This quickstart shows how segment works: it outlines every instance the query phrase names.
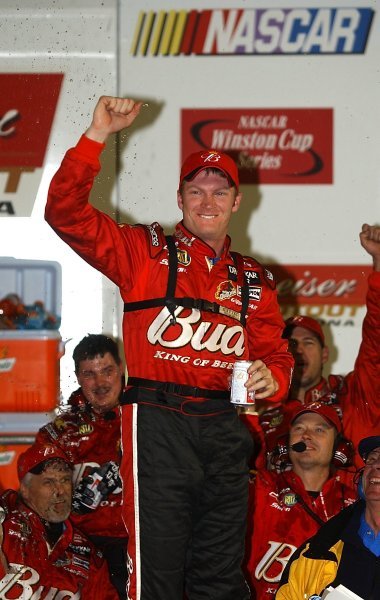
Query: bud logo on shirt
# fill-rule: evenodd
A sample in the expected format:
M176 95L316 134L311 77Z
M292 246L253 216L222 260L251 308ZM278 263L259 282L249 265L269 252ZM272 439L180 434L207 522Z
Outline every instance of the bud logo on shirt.
M228 326L224 324L205 321L202 318L201 312L197 309L192 309L190 314L186 311L187 316L183 317L181 315L185 310L181 307L177 307L174 312L176 320L175 328L172 327L171 322L172 317L167 308L164 307L150 325L147 332L147 338L150 344L154 346L158 344L164 348L182 348L190 345L192 349L196 351L207 350L214 353L221 352L226 356L231 355L238 357L243 356L245 348L243 327L240 325Z
M254 577L259 580L263 579L266 581L271 583L280 581L283 572L290 558L297 548L296 546L290 544L273 541L269 541L269 548L257 565L254 573Z
M80 600L81 596L80 591L75 592L68 590L61 590L56 587L47 587L39 584L38 588L32 586L40 582L40 574L33 568L20 564L14 563L10 563L11 572L7 573L0 581L1 598L10 598L14 597L12 590L19 594L16 598L21 598L24 600L31 600L31 598L47 598L50 600L56 600L64 598L66 600ZM20 587L22 591L20 595Z

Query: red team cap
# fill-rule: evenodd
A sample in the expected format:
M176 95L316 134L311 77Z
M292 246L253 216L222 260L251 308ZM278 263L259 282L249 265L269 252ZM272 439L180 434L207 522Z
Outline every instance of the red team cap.
M320 415L327 421L335 427L339 434L342 430L342 426L341 421L337 412L332 406L321 402L314 402L307 405L303 405L297 408L292 415L291 419L290 424L293 424L296 419L301 415L305 413L310 412L315 413Z
M321 326L319 322L311 317L300 315L296 315L285 320L285 333L284 337L288 337L287 329L289 328L300 327L304 328L312 332L318 336L324 347L325 343L325 337Z
M65 453L57 447L47 444L34 444L19 456L17 467L19 480L21 481L27 473L39 465L49 460L60 459L67 463L69 466L73 466Z
M238 169L236 164L232 158L225 154L216 150L209 149L205 149L189 155L185 160L182 166L180 176L180 185L182 184L183 180L193 173L193 175L190 180L192 180L199 171L209 168L220 169L233 183L238 190L239 186L239 182Z

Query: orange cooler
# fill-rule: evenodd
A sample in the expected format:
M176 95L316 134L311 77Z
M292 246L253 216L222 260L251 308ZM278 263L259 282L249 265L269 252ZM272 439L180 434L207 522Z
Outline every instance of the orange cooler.
M60 359L64 352L64 346L58 329L0 329L0 490L8 487L17 488L17 458L34 440L38 429L53 418L60 399ZM60 264L54 261L19 259L11 257L0 257L0 300L11 294L17 294L24 305L31 305L40 300L47 312L60 316L62 295Z
M24 331L0 331L0 412L45 412L53 410L59 403L59 362L63 352L63 344L59 332L54 330L38 330Z

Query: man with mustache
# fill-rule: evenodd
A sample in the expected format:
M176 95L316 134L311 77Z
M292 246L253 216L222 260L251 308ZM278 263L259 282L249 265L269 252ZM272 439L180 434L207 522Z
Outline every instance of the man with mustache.
M71 395L67 407L63 407L56 419L42 428L37 435L37 440L54 444L68 455L74 466L74 487L72 520L102 551L109 565L111 580L117 589L121 598L126 598L126 587L127 575L125 566L126 562L127 533L121 515L122 494L119 467L121 453L120 444L120 425L119 402L124 381L122 364L117 344L112 338L101 334L88 334L76 346L73 353L75 372L80 388Z
M356 503L340 512L321 528L318 533L302 545L292 557L283 576L275 600L317 599L321 597L325 589L338 588L340 584L365 600L377 600L380 596L379 559L380 553L380 435L367 437L361 440L358 447L359 454L364 462L364 467L361 471L358 488L360 498Z
M72 466L69 459L63 451L52 445L35 443L19 456L18 462L19 492L8 490L0 497L1 529L1 538L0 589L4 598L59 598L72 598L78 600L117 600L117 591L110 583L107 565L100 552L88 539L84 534L74 527L69 518L72 498Z

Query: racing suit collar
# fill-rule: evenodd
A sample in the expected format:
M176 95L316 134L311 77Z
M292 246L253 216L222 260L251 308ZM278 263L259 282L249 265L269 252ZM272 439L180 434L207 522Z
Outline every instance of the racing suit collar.
M98 413L91 409L90 409L92 414L93 414L95 420L116 421L120 418L119 409L120 409L120 405L118 403L117 405L110 409L104 412Z
M30 521L33 527L30 534L33 535L33 530L41 532L40 533L46 540L44 520L33 510L29 507L20 499L19 500L17 508L23 516L26 521ZM54 561L67 547L72 539L73 529L70 520L66 519L63 523L63 530L62 534L54 546L50 555L51 560Z
M301 478L291 469L283 473L283 479L291 485L293 489L299 493L307 494L307 492ZM335 486L340 483L340 477L335 475L331 471L328 478L325 482L322 487L321 492L322 495L328 495Z
M182 221L176 225L174 233L174 237L179 241L186 246L193 248L197 251L204 256L212 257L216 257L215 251L205 242L193 234L184 226ZM225 258L229 251L231 244L231 238L227 235L225 239L223 248L221 254L221 258Z

